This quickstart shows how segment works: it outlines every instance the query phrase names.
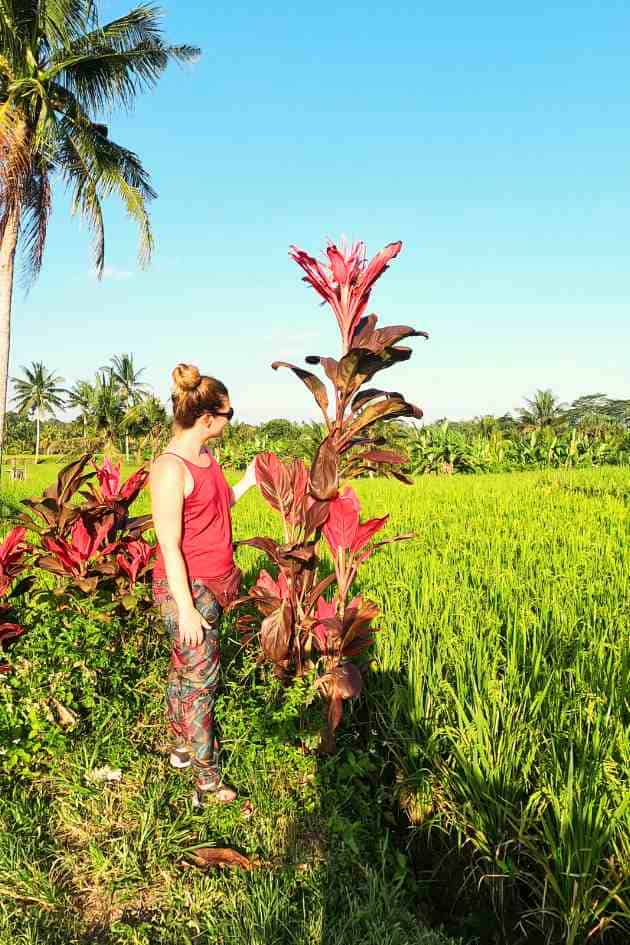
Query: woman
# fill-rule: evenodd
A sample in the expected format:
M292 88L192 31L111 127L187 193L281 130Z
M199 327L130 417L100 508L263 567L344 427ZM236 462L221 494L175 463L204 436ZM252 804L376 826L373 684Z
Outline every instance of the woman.
M225 385L211 377L201 375L193 365L179 364L173 372L173 436L164 452L153 462L150 484L153 517L159 545L153 576L154 598L165 623L172 645L167 694L167 714L174 740L170 761L175 768L193 767L195 778L194 806L200 806L210 798L227 804L235 799L236 792L221 780L214 720L214 702L218 682L219 662L218 626L223 606L238 595L241 573L234 563L230 507L256 482L253 460L240 483L230 488L213 454L203 446L208 440L219 437L234 414Z

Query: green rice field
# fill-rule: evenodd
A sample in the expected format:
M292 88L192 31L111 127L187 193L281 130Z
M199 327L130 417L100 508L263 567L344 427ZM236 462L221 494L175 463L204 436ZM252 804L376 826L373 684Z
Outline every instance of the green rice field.
M0 684L0 944L44 942L227 943L355 943L434 945L442 944L630 942L630 477L627 469L604 468L459 477L422 477L410 488L384 479L357 482L365 518L392 513L385 534L414 531L415 539L385 548L364 566L357 589L380 604L383 614L364 696L344 714L337 757L323 759L304 746L317 706L304 710L301 685L282 693L238 646L229 620L225 627L224 691L220 707L229 775L254 808L244 817L238 810L191 812L182 778L165 768L162 700L168 648L154 622L107 629L93 616L71 624L55 613L32 615L29 632L11 651L15 674ZM199 842L234 845L264 864L250 873L205 874L178 866L186 850ZM250 492L234 510L235 538L278 532L278 521L258 495ZM54 464L42 464L22 483L1 485L5 522L23 496L36 494L52 479ZM61 733L45 707L54 693L78 715L77 727ZM105 787L86 782L86 771L104 763L122 769L122 781ZM239 549L238 560L249 581L264 559L252 549Z

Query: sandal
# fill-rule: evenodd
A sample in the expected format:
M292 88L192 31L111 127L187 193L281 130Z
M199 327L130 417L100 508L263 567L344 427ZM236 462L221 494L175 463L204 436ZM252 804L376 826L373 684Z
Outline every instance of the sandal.
M169 758L170 766L176 769L184 769L191 766L191 757L190 753L187 749L178 747L171 751Z
M232 788L219 779L205 786L196 785L193 793L192 800L193 808L201 808L209 803L215 803L228 804L233 802L237 797L237 792Z

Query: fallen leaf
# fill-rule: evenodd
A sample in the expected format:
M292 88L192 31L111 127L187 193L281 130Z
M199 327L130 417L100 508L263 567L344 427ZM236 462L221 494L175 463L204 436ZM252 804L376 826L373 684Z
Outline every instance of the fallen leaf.
M56 699L51 699L51 702L57 714L59 723L62 727L71 727L77 724L77 718L75 714Z
M241 814L243 818L249 820L253 816L254 812L254 808L250 800L246 800L242 805L241 810Z
M190 852L187 856L191 863L201 868L205 868L218 867L222 868L229 867L237 867L246 870L254 869L256 865L252 860L230 848L208 847L202 847Z

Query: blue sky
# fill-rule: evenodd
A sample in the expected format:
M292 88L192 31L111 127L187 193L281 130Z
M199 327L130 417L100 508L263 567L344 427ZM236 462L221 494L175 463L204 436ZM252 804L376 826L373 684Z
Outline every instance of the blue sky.
M256 422L280 415L304 419L318 415L307 390L288 372L273 373L270 361L338 352L335 322L286 255L290 243L318 253L330 238L362 238L371 252L399 238L404 250L373 291L371 307L385 323L406 323L430 331L430 341L416 340L413 359L380 377L424 408L428 420L446 415L455 418L512 410L538 387L551 387L563 401L600 390L614 397L630 397L630 92L627 43L630 13L626 2L534 3L515 13L504 3L432 2L398 6L371 3L330 5L235 3L214 6L180 0L165 7L168 40L201 45L204 57L192 67L172 67L154 92L139 99L133 114L109 117L110 136L141 154L160 196L151 210L158 249L148 272L137 269L135 230L115 204L107 208L108 273L100 284L91 273L88 234L78 219L70 219L64 193L57 191L44 272L28 296L15 296L11 374L32 360L42 360L71 382L91 376L112 354L130 350L161 398L168 396L170 371L180 359L226 381L239 419ZM116 1L101 4L104 19L114 18L130 6Z

